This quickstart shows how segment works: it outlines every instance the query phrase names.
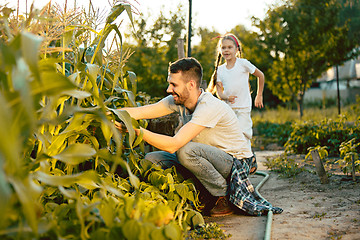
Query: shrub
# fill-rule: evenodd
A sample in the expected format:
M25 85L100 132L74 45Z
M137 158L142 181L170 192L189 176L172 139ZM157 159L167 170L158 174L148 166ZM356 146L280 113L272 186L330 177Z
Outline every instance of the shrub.
M300 173L304 171L304 168L299 165L294 158L290 157L285 154L283 155L278 156L280 157L272 158L267 158L265 163L264 165L273 171L278 172L281 176L291 178L289 177L294 177Z
M281 123L275 123L267 121L261 122L259 121L253 124L257 131L257 135L267 138L275 139L278 144L282 146L285 144L289 137L292 130L292 123L288 121L289 122Z
M319 122L309 121L302 123L293 123L293 129L288 140L285 144L285 151L288 153L303 154L307 154L307 150L309 147L320 146L327 146L329 150L329 156L339 156L339 148L341 143L350 140L352 137L359 140L360 134L359 120L354 123L347 123L345 118L340 118L336 120L326 119Z

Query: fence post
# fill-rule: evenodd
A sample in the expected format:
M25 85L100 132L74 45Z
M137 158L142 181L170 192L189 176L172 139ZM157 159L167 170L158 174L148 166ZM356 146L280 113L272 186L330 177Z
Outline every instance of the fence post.
M178 38L177 41L178 58L179 59L184 58L185 56L184 43L184 39L180 38Z
M316 167L316 170L322 184L330 183L329 182L329 181L321 159L319 153L317 149L311 151L311 154Z

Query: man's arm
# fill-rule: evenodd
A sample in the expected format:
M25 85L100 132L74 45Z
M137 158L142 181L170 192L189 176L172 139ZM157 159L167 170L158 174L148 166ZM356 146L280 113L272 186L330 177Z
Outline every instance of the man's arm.
M162 101L153 104L137 107L131 107L121 108L121 110L125 110L129 113L131 117L137 120L142 119L151 119L161 117L169 114L173 112L172 111L168 109Z
M151 145L161 150L166 151L170 153L174 153L175 152L190 141L202 131L206 127L189 122L180 128L180 129L174 137L169 136L155 133L143 128L140 129L143 131L143 139ZM136 133L139 134L140 130L136 128Z

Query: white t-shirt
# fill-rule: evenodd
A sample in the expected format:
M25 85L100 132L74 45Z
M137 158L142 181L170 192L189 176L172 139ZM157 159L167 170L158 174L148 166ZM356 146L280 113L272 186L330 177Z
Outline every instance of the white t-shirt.
M237 96L234 103L227 102L231 108L235 108L242 109L245 111L251 111L252 102L249 85L249 73L253 74L255 72L256 68L249 60L237 58L234 67L230 69L226 69L226 64L222 64L218 69L217 77L217 81L222 82L224 89L224 94L226 97L233 96Z
M199 98L194 111L191 115L184 106L175 104L171 95L161 100L168 108L179 113L181 122L184 124L190 122L207 127L195 137L192 141L214 146L222 150L239 159L247 158L253 156L253 154L241 129L240 123L237 118L233 110L224 102L215 97L210 93L203 91Z

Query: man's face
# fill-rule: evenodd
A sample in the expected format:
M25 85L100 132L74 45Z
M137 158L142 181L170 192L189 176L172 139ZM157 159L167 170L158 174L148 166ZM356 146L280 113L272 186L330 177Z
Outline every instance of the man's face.
M188 87L189 83L186 83L183 79L182 73L180 72L178 73L170 73L168 77L168 81L169 85L167 89L167 93L171 94L173 96L175 104L180 105L184 105L190 94Z

